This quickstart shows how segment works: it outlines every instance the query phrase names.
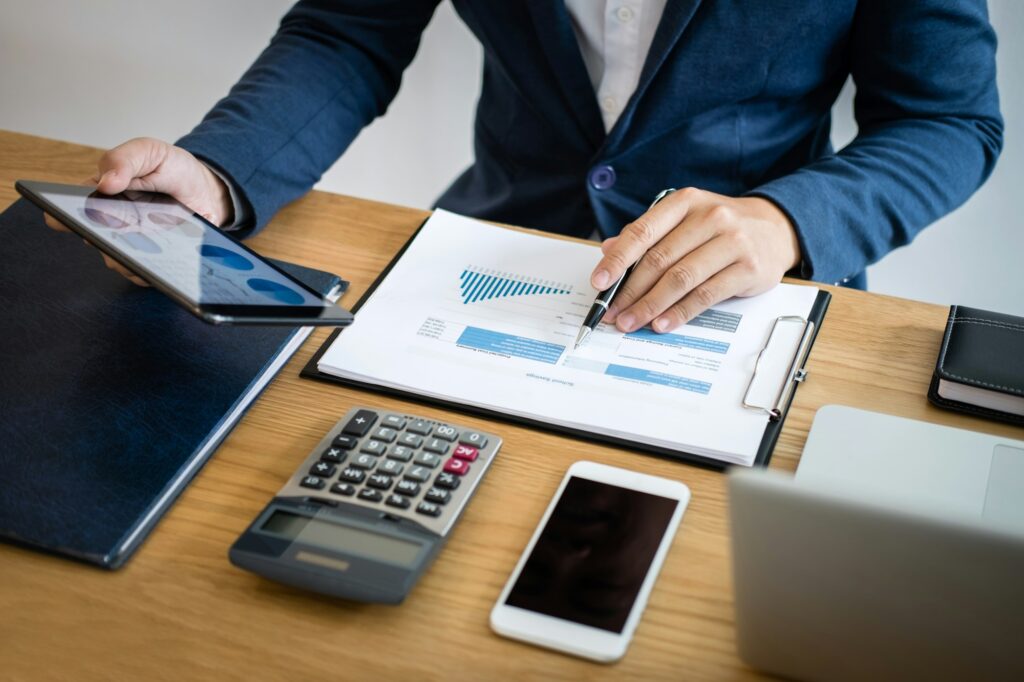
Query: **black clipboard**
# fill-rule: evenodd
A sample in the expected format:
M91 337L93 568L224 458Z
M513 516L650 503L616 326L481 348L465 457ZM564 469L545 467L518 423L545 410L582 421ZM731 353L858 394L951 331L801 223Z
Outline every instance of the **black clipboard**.
M584 430L556 425L537 419L522 417L456 401L424 396L413 391L385 387L368 382L334 376L318 371L318 360L343 330L339 328L333 331L300 372L301 377L359 388L424 404L544 430L554 433L683 461L718 471L725 471L732 464L715 459ZM804 367L826 313L831 297L829 292L820 290L806 320L806 331L797 355L792 362L787 384L780 389L777 401L772 405L763 407L769 414L769 419L752 466L766 466L770 459L798 385L804 381L806 374ZM388 264L351 310L355 314L372 295L403 256L427 221L424 221ZM763 406L747 405L754 410Z

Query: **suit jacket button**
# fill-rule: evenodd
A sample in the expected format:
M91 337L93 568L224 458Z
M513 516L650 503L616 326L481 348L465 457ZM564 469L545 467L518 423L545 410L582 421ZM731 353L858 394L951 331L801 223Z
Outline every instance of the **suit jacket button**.
M597 190L606 190L611 188L615 185L617 177L614 168L608 165L601 165L593 168L588 175L588 180L591 186Z

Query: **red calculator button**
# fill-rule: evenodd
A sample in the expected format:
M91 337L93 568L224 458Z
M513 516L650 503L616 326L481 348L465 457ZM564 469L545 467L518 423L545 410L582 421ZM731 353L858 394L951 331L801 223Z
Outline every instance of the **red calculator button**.
M462 444L458 444L453 453L453 457L470 462L475 461L479 454L479 450L475 447Z
M452 457L444 465L443 470L446 472L461 476L469 472L470 468L469 464L464 460Z

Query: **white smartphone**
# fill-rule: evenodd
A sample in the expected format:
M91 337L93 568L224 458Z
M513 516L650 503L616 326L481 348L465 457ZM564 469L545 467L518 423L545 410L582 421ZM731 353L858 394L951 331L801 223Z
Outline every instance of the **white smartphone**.
M492 629L501 635L598 661L611 663L621 658L628 647L691 495L687 486L679 482L586 461L572 464L494 607L490 619Z

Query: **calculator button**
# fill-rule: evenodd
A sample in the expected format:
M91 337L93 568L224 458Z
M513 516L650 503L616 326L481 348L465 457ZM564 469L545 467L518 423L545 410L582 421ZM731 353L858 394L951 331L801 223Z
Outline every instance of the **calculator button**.
M458 431L453 426L443 425L437 427L434 431L435 438L443 439L443 440L451 442L455 441L458 436Z
M321 455L321 459L329 462L340 463L344 461L347 455L347 454L343 449L333 446L326 449Z
M366 475L363 470L352 467L347 467L339 474L339 479L354 483L360 483L365 479Z
M441 488L452 490L457 489L462 479L451 473L444 472L439 474L435 480L435 486Z
M394 429L383 427L376 429L372 437L378 440L388 443L393 443L398 434Z
M469 445L459 444L456 447L453 453L453 457L469 462L473 462L478 458L479 452L478 448Z
M430 476L430 470L421 466L413 466L404 476L405 479L419 482L424 482L428 480Z
M352 459L351 466L363 469L373 469L377 463L377 458L367 454L361 454Z
M429 502L422 501L417 505L416 512L429 516L436 517L441 514L441 508L437 505Z
M475 432L464 432L459 439L459 442L465 444L472 445L478 448L484 448L487 444L487 439L483 434Z
M400 495L390 494L385 501L387 505L403 509L406 509L410 507L411 503L408 498Z
M414 449L401 445L397 445L391 447L387 455L388 458L404 462L410 461L414 452Z
M423 442L423 438L413 433L406 432L400 437L399 442L403 445L413 448L419 448Z
M414 463L420 465L428 467L432 469L437 467L441 461L441 457L437 455L424 452L417 454L414 460Z
M369 487L376 488L382 490L389 490L393 482L393 477L383 474L371 474L365 484Z
M400 475L405 467L399 462L391 459L387 459L381 463L378 469L379 472L391 475Z
M407 430L415 434L426 435L430 434L432 427L430 422L420 419L412 421L407 427Z
M359 499L373 502L380 502L383 498L382 494L376 490L368 488L364 488L359 491L358 496Z
M333 446L344 450L350 450L356 447L358 443L358 439L352 436L344 435L339 435L334 438L332 444Z
M398 415L387 415L382 422L383 426L397 430L401 430L405 428L406 423L406 419Z
M424 450L441 454L445 454L448 450L449 444L442 440L435 438L430 441L424 446Z
M374 440L368 440L359 451L362 453L378 456L383 455L386 449L386 445L380 441Z
M356 493L356 489L352 484L338 482L334 484L330 489L330 492L339 495L350 496Z
M402 495L413 496L417 495L420 490L420 485L414 481L408 480L399 481L395 489L395 492Z
M452 457L446 462L443 469L446 472L462 476L469 472L471 466L464 460Z
M436 487L432 487L424 494L424 499L429 502L444 505L451 499L451 494L449 491Z
M336 471L336 466L329 462L319 461L310 468L309 475L327 478L331 477Z
M356 413L342 429L342 433L359 437L364 436L377 420L377 414L371 410L360 409Z
M324 488L325 482L323 479L315 475L306 475L299 484L303 487L310 488L318 490Z

